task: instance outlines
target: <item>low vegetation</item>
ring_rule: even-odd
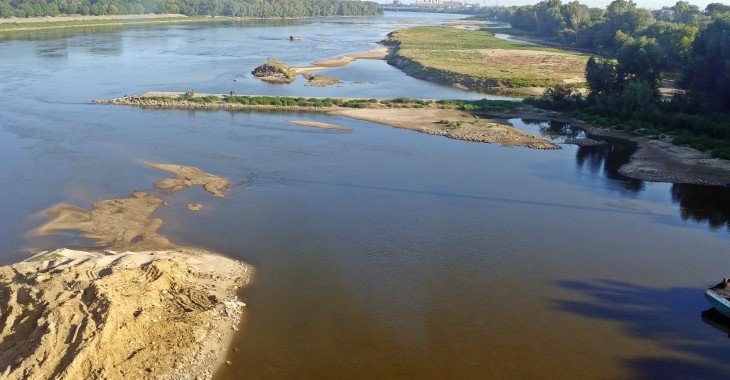
[[[485,31],[466,30],[450,27],[416,27],[397,31],[390,34],[386,42],[396,46],[396,51],[389,59],[389,63],[401,68],[412,76],[448,84],[458,84],[472,89],[485,90],[494,90],[499,88],[532,87],[544,87],[567,83],[583,83],[584,68],[588,56],[516,42],[502,40]]]
[[[313,75],[308,78],[307,86],[324,87],[339,84],[343,82],[336,78],[326,76],[322,75]]]
[[[285,109],[298,108],[330,108],[334,107],[353,108],[418,108],[435,107],[447,109],[457,109],[472,112],[490,112],[514,110],[522,105],[518,102],[495,100],[442,100],[436,101],[425,99],[416,99],[401,97],[390,99],[354,99],[332,98],[313,98],[278,96],[254,96],[231,94],[227,95],[205,94],[195,94],[192,89],[183,94],[166,96],[158,95],[128,96],[121,99],[126,103],[156,105],[167,107],[183,107],[187,104],[208,105],[212,107],[228,104],[236,104],[253,107],[262,106]],[[116,103],[113,99],[110,103]]]

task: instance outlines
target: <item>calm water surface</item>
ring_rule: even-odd
[[[1,263],[17,262],[28,248],[83,247],[89,243],[73,232],[38,238],[28,233],[47,219],[39,212],[60,201],[88,208],[96,200],[126,196],[134,190],[147,190],[165,174],[141,165],[141,160],[192,165],[229,178],[235,186],[229,196],[217,200],[198,189],[178,193],[159,214],[172,241],[213,249],[253,264],[258,269],[254,283],[241,293],[247,304],[247,318],[227,358],[234,364],[218,373],[220,379],[523,379],[724,378],[730,369],[726,325],[704,317],[703,288],[730,273],[729,237],[730,194],[726,188],[650,183],[623,178],[616,171],[635,148],[618,140],[596,147],[563,146],[559,151],[540,151],[451,140],[349,119],[316,114],[165,110],[147,110],[89,104],[90,100],[148,91],[185,91],[314,96],[476,98],[485,96],[412,79],[381,61],[362,61],[323,73],[343,79],[341,87],[309,88],[301,81],[277,87],[251,79],[250,70],[271,56],[294,65],[379,47],[374,43],[396,28],[419,24],[437,24],[458,16],[393,13],[377,19],[317,20],[284,22],[169,25],[18,33],[0,40],[0,243]],[[514,119],[515,127],[563,141],[564,137],[581,133],[561,124]],[[322,121],[352,128],[351,133],[312,129],[286,123],[291,119]],[[194,201],[206,205],[202,213],[188,213],[183,206]],[[304,41],[288,41],[289,35],[304,36]]]

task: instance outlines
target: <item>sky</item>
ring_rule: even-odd
[[[488,6],[497,4],[505,6],[535,4],[541,0],[455,0],[458,1],[465,2],[474,4],[475,3],[482,5],[485,4]],[[650,9],[660,9],[666,6],[673,6],[678,0],[634,0],[638,7]],[[721,3],[730,5],[730,0],[688,0],[689,3],[696,5],[702,10],[710,3]],[[578,0],[582,3],[591,7],[605,8],[612,0]],[[415,3],[417,0],[401,0],[405,3]],[[572,0],[562,0],[563,4]],[[390,0],[386,2],[391,2]]]

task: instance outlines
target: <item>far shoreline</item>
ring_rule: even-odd
[[[82,27],[128,25],[155,24],[209,22],[272,20],[302,20],[313,19],[313,17],[290,17],[276,18],[254,17],[212,16],[188,16],[181,14],[160,14],[151,13],[145,14],[101,15],[71,15],[45,16],[21,18],[16,17],[6,18],[0,18],[0,33],[19,31],[32,31],[52,29],[60,29]],[[334,18],[376,17],[378,16],[328,16]]]

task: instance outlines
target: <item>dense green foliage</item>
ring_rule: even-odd
[[[688,90],[688,94],[692,103],[699,108],[713,111],[720,110],[730,111],[730,17],[717,19],[701,31],[693,43],[683,75],[682,85]]]
[[[494,9],[480,19],[495,19],[512,23],[513,27],[564,44],[598,53],[604,57],[591,57],[586,64],[585,76],[590,93],[584,98],[570,86],[555,86],[547,90],[544,99],[527,100],[539,106],[567,111],[577,117],[599,125],[631,131],[651,137],[669,136],[676,144],[688,144],[701,150],[710,151],[714,156],[730,159],[730,6],[714,3],[707,6],[704,11],[685,1],[678,1],[674,6],[651,12],[640,8],[631,0],[615,0],[604,9],[589,8],[576,1],[564,4],[557,0],[545,0],[535,5]],[[667,70],[681,70],[680,91],[670,98],[660,96],[659,89],[662,83],[662,72]]]
[[[338,16],[370,16],[383,14],[382,8],[375,2],[347,0],[0,0],[0,17],[20,17],[57,16],[61,14],[104,15],[158,13],[178,13],[190,16],[203,15],[216,16],[220,15],[227,16],[258,18],[307,17]]]

